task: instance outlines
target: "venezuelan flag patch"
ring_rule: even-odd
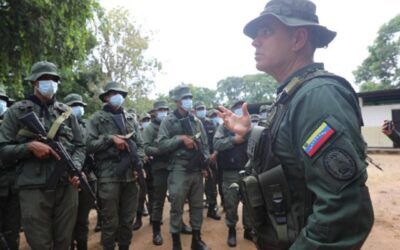
[[[323,122],[312,134],[307,140],[303,146],[304,151],[309,157],[313,157],[318,150],[324,145],[335,132],[335,130],[329,126],[326,122]]]

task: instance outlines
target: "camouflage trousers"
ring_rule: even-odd
[[[12,250],[19,248],[19,240],[20,218],[20,210],[18,193],[10,187],[2,187],[0,190],[0,233],[2,233],[5,241],[7,242],[8,247]],[[0,247],[2,244],[0,241]]]

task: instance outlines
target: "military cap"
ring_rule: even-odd
[[[153,109],[149,112],[150,114],[152,110],[153,112],[158,110],[159,109],[169,109],[169,108],[166,102],[164,101],[156,101],[153,105]]]
[[[193,97],[192,92],[191,94],[190,88],[186,85],[181,85],[179,86],[178,86],[174,89],[172,97],[174,98],[171,98],[175,101],[177,101],[181,100],[186,97]]]
[[[195,109],[202,108],[206,108],[205,104],[203,103],[205,102],[199,101],[195,103],[194,108]]]
[[[262,27],[266,24],[264,19],[268,16],[272,16],[276,18],[285,25],[291,27],[309,26],[313,28],[313,36],[312,38],[315,46],[319,48],[327,46],[335,37],[336,33],[319,24],[319,20],[316,14],[316,5],[312,2],[308,0],[271,0],[266,5],[264,9],[259,16],[248,23],[244,28],[244,33],[248,36],[254,39],[255,38],[260,27]]]
[[[118,83],[114,81],[109,81],[104,88],[104,91],[99,95],[100,101],[101,99],[104,103],[105,101],[105,99],[104,99],[107,94],[112,91],[119,93],[125,98],[127,96],[128,92]]]
[[[211,109],[207,111],[207,117],[212,117],[214,115],[218,115],[218,113],[216,109]]]
[[[80,105],[86,107],[87,105],[87,103],[83,102],[83,99],[81,95],[74,93],[70,93],[72,94],[68,94],[63,100],[63,102],[69,106],[78,105]]]
[[[231,110],[235,108],[236,107],[240,106],[244,104],[244,101],[242,100],[237,100],[235,101],[234,102],[232,106],[231,105]]]
[[[257,114],[252,114],[250,117],[251,121],[254,122],[258,122],[260,120],[260,116]]]
[[[7,102],[7,106],[10,106],[13,102],[13,100],[6,95],[8,94],[6,94],[4,86],[0,85],[0,99],[1,99]]]
[[[136,114],[137,112],[135,108],[130,108],[126,111],[131,114]]]
[[[145,114],[143,114],[140,119],[140,121],[142,121],[147,118],[147,119],[151,119],[151,116],[147,113]]]
[[[25,80],[30,81],[35,81],[39,78],[44,75],[49,75],[54,76],[58,78],[59,81],[60,77],[57,71],[57,66],[54,64],[50,62],[45,61],[41,61],[36,63],[32,66],[31,71],[29,76],[25,78]]]

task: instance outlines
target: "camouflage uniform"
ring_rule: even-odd
[[[87,127],[88,135],[86,144],[88,153],[93,153],[95,161],[95,173],[98,179],[98,187],[103,219],[101,241],[104,249],[114,249],[116,240],[118,241],[119,249],[128,249],[132,238],[132,230],[131,228],[137,207],[139,189],[134,176],[134,167],[140,167],[133,164],[125,171],[121,175],[117,175],[117,170],[123,159],[123,151],[118,150],[113,141],[113,135],[122,135],[120,131],[113,119],[113,115],[123,114],[125,117],[125,122],[127,133],[133,133],[131,138],[137,147],[137,153],[141,161],[144,156],[142,138],[137,124],[134,119],[124,112],[123,108],[113,109],[110,103],[104,105],[102,110],[95,112],[89,121]],[[104,92],[99,96],[102,101],[106,102],[105,97],[111,93],[117,93],[126,98],[127,93],[117,82],[109,82],[106,86]]]
[[[86,190],[82,189],[79,193],[79,200],[77,218],[74,230],[71,248],[81,250],[87,249],[88,233],[88,228],[89,222],[88,218],[90,210],[93,206],[90,195]],[[93,156],[88,154],[87,153],[82,169],[87,178],[88,181],[93,190],[96,190],[96,178],[93,172],[94,165]],[[64,98],[63,101],[65,104],[71,107],[82,107],[82,109],[87,105],[79,94],[71,93]],[[80,116],[84,114],[75,114],[73,110],[73,112],[77,118],[82,130],[84,138],[84,142],[86,142],[85,138],[87,134],[86,128],[87,120],[85,120]]]
[[[12,162],[4,162],[0,159],[0,232],[6,241],[9,248],[12,249],[19,249],[19,239],[20,217],[20,211],[18,195],[17,189],[15,187],[15,180],[16,176],[15,171],[15,167],[13,167]],[[6,94],[4,88],[0,85],[0,100],[5,102],[5,109],[11,105],[11,100]],[[1,126],[5,110],[1,111],[0,109],[0,129],[1,131]],[[1,239],[0,240],[0,246],[2,246]]]
[[[42,104],[36,93],[25,100],[16,103],[6,112],[0,133],[0,154],[2,159],[13,159],[17,161],[17,176],[16,183],[19,189],[19,198],[21,210],[22,224],[28,243],[32,249],[68,249],[70,244],[78,207],[78,191],[69,183],[66,170],[60,180],[55,190],[46,190],[46,184],[53,170],[60,167],[60,163],[52,156],[39,161],[28,149],[28,144],[36,139],[28,135],[30,130],[18,119],[32,111],[38,116],[47,131],[58,117],[69,110],[68,106],[58,102],[53,98]],[[62,123],[54,137],[61,142],[70,154],[76,166],[81,167],[85,154],[81,130],[75,116],[71,115]],[[39,62],[33,65],[31,73],[27,80],[34,82],[45,75],[59,78],[55,64],[47,62]]]
[[[183,124],[184,118],[189,123],[194,131],[193,135],[200,135],[199,141],[200,153],[208,160],[209,154],[206,134],[200,120],[193,116],[186,110],[186,115],[182,115],[179,108],[167,116],[161,123],[158,136],[159,149],[162,154],[166,153],[170,154],[170,164],[167,168],[171,171],[168,177],[168,187],[171,201],[170,220],[170,231],[173,237],[174,249],[180,249],[180,239],[179,232],[181,231],[183,210],[185,199],[188,198],[190,209],[190,221],[193,231],[192,248],[199,249],[208,249],[201,240],[200,233],[202,223],[203,197],[204,189],[203,182],[202,169],[197,166],[189,166],[190,161],[196,153],[195,150],[190,150],[186,148],[181,139],[181,135],[188,135],[188,131],[184,131]],[[173,93],[172,99],[179,103],[183,103],[184,99],[192,97],[189,88],[185,86],[178,86]]]

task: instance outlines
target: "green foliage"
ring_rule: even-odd
[[[382,89],[396,88],[400,86],[400,15],[398,15],[380,28],[378,35],[373,44],[369,48],[369,55],[353,74],[355,75],[356,83],[361,85],[361,90],[364,91]]]
[[[271,77],[267,75],[263,74],[257,74],[253,75],[246,75],[242,77],[229,77],[218,82],[217,87],[217,96],[222,100],[228,105],[232,104],[236,100],[240,99],[245,100],[250,103],[254,103],[265,102],[271,101],[274,97],[276,92],[277,84],[275,80]]]
[[[203,87],[199,87],[192,85],[194,84],[189,84],[189,87],[192,93],[194,102],[201,101],[207,106],[205,107],[213,107],[218,105],[216,97],[216,91],[208,88]]]
[[[44,60],[51,61],[58,65],[61,70],[63,76],[63,80],[67,82],[71,80],[72,73],[73,68],[77,62],[84,60],[89,49],[94,46],[94,40],[92,35],[87,28],[87,23],[92,17],[94,12],[99,6],[96,0],[76,0],[64,1],[32,0],[28,1],[12,0],[0,0],[0,35],[1,39],[0,48],[0,80],[6,84],[9,95],[15,98],[22,98],[24,94],[31,93],[31,87],[27,84],[23,84],[23,78],[29,73],[31,65],[37,61]]]

